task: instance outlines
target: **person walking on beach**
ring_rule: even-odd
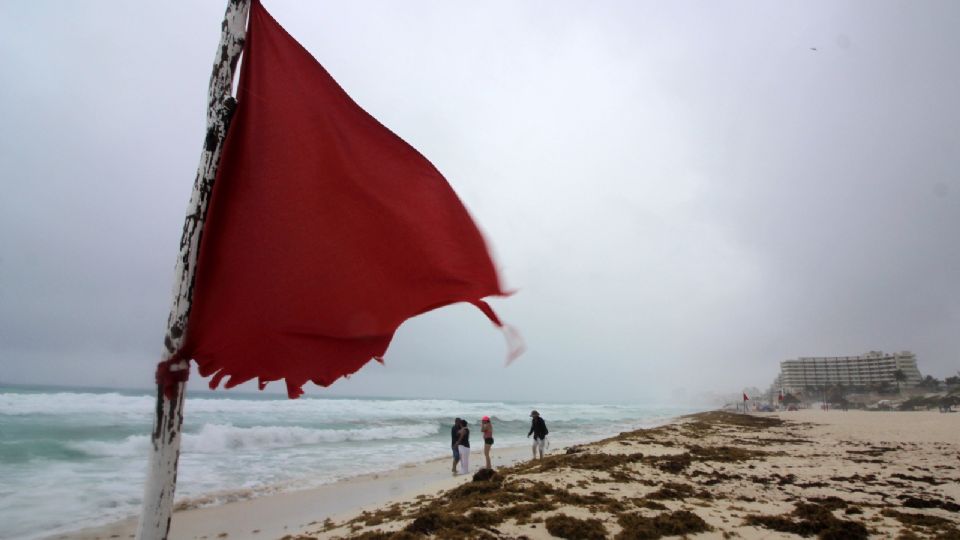
[[[483,449],[487,469],[492,469],[490,454],[490,449],[494,443],[492,423],[491,422],[489,416],[483,416],[481,423],[481,429],[484,441],[484,451]]]
[[[458,447],[458,443],[460,435],[461,423],[462,421],[459,417],[455,419],[454,424],[451,430],[451,441],[453,458],[452,469],[452,473],[455,475],[457,471],[457,466],[460,460],[460,455]]]
[[[461,474],[469,474],[469,461],[470,449],[469,436],[470,432],[467,420],[461,420],[461,427],[457,443],[460,459]]]
[[[536,459],[539,450],[539,459],[541,459],[542,461],[546,437],[549,432],[545,423],[545,422],[536,410],[533,410],[530,414],[532,421],[530,430],[527,436],[528,438],[532,434],[534,435],[532,448],[533,454],[533,459]]]

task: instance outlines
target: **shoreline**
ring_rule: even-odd
[[[408,497],[433,493],[454,487],[469,480],[470,475],[452,475],[450,468],[452,458],[434,458],[423,462],[405,463],[385,472],[361,474],[311,488],[273,493],[212,505],[184,507],[180,502],[173,515],[170,538],[216,538],[225,533],[231,538],[246,538],[256,534],[263,538],[277,538],[329,518],[336,519],[387,503],[397,497]],[[138,517],[133,516],[122,520],[45,537],[45,540],[90,540],[98,538],[128,538],[135,534]],[[492,456],[495,466],[510,465],[521,459],[520,453],[526,456],[530,449],[523,447],[505,447]]]
[[[529,446],[494,448],[493,460],[498,476],[481,482],[468,475],[451,476],[449,457],[409,464],[385,473],[365,474],[318,487],[175,512],[171,539],[260,538],[291,540],[353,538],[402,540],[421,536],[550,539],[569,532],[571,538],[612,538],[621,533],[646,538],[681,535],[709,538],[797,538],[796,533],[824,538],[960,538],[960,415],[920,412],[812,411],[744,414],[714,411],[667,419],[656,427],[637,429],[599,440],[553,446],[543,462],[531,462]],[[127,538],[135,532],[136,518],[50,537],[66,539]],[[471,474],[483,462],[482,450],[471,453]]]
[[[175,508],[209,506],[313,488],[370,473],[384,473],[404,465],[450,455],[444,438],[454,415],[477,419],[490,414],[497,428],[495,451],[528,444],[529,412],[533,407],[548,411],[553,445],[600,438],[627,429],[649,426],[692,411],[688,407],[566,402],[562,403],[507,401],[463,402],[429,398],[407,400],[306,398],[302,400],[274,400],[258,394],[255,400],[221,392],[222,399],[193,399],[189,421],[184,427]],[[6,389],[0,396],[5,405],[0,424],[7,437],[4,457],[14,456],[0,465],[6,504],[0,505],[1,538],[33,540],[77,533],[140,515],[149,446],[149,412],[156,398],[136,391],[99,393],[80,391],[68,392],[42,387],[30,392]]]
[[[452,457],[438,457],[421,461],[402,463],[395,468],[380,472],[358,474],[314,487],[289,491],[266,492],[260,495],[208,505],[196,502],[216,495],[202,496],[177,502],[169,538],[279,538],[317,525],[327,519],[342,520],[365,511],[371,511],[394,500],[433,496],[468,482],[484,462],[482,447],[471,453],[471,473],[453,476],[450,469]],[[87,540],[117,538],[134,538],[139,517],[132,516],[120,520],[39,537],[45,540]],[[492,461],[495,469],[510,466],[531,458],[531,446],[493,446]],[[570,446],[586,444],[599,440],[571,439],[550,447],[546,455],[563,452]],[[676,421],[676,416],[648,424],[652,426],[664,425]]]

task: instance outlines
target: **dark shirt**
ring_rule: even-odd
[[[548,433],[548,430],[546,426],[545,421],[541,418],[543,417],[535,416],[532,421],[530,430],[527,435],[533,434],[535,438],[540,439],[544,439]]]
[[[458,444],[468,448],[470,447],[469,440],[469,435],[470,431],[468,427],[464,427],[460,432],[462,439],[460,439]]]
[[[460,428],[458,425],[454,425],[451,430],[452,444],[455,447],[459,438],[459,434]]]

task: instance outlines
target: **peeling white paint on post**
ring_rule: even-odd
[[[222,33],[213,68],[208,95],[207,130],[203,150],[185,220],[175,272],[175,282],[164,342],[163,362],[169,360],[181,347],[190,309],[200,240],[223,143],[235,103],[231,94],[235,69],[243,48],[250,0],[229,0],[222,28]],[[167,538],[170,527],[177,472],[183,413],[185,382],[179,382],[173,400],[165,398],[162,386],[158,385],[155,425],[152,434],[152,449],[145,490],[143,509],[136,537],[143,540],[159,540]],[[189,364],[186,359],[170,365],[171,371],[189,370]]]

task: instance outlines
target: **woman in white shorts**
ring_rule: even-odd
[[[470,447],[469,436],[470,432],[466,420],[462,420],[461,425],[460,436],[457,443],[460,456],[460,460],[461,474],[469,474],[469,463]]]

